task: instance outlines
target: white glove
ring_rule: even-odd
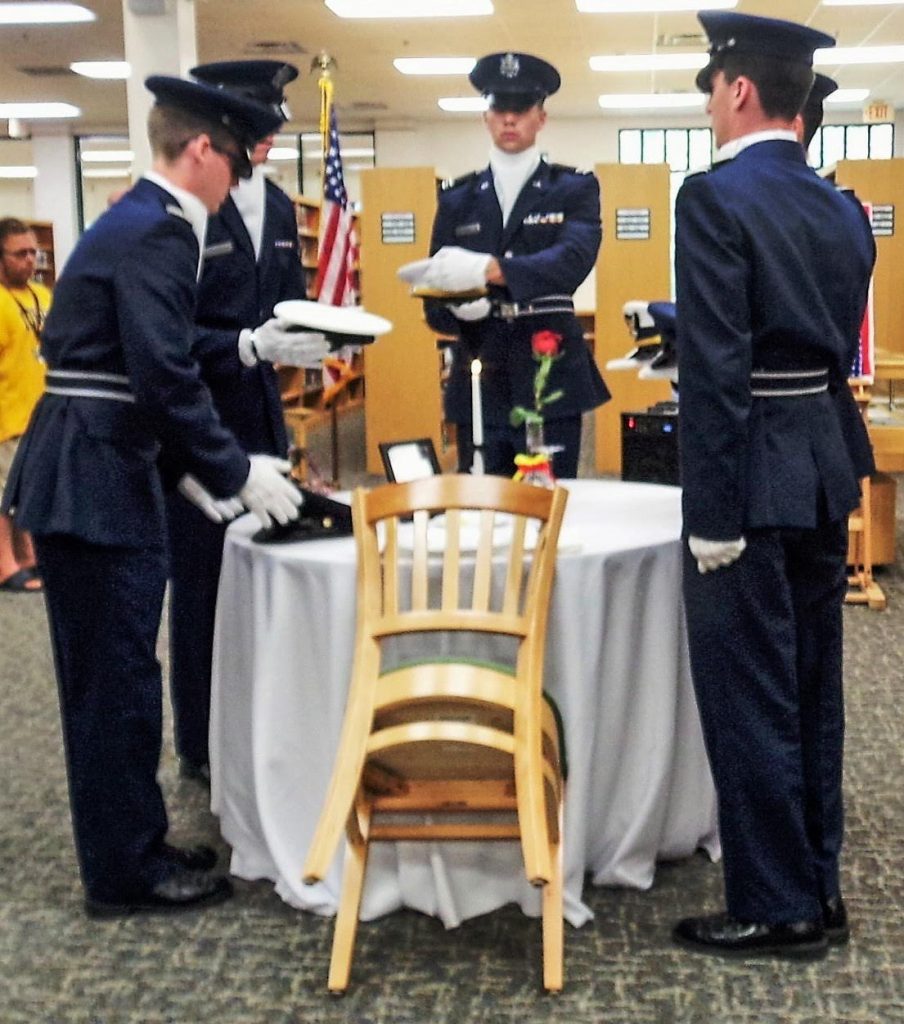
[[[480,298],[472,301],[458,304],[450,304],[449,308],[453,314],[458,320],[466,322],[475,322],[485,319],[489,314],[491,310],[491,304],[488,298]]]
[[[249,456],[250,465],[249,474],[238,496],[248,510],[258,518],[264,528],[270,527],[273,519],[283,525],[297,518],[303,501],[301,493],[286,477],[291,468],[289,461],[265,454],[253,454]]]
[[[688,536],[688,544],[691,554],[696,558],[699,572],[703,574],[731,564],[737,560],[746,548],[746,539],[742,536],[734,540],[722,541],[714,541],[692,536]]]
[[[448,246],[440,249],[431,259],[420,280],[422,286],[450,292],[458,292],[474,290],[485,286],[487,266],[492,258],[490,254],[473,252],[460,247]]]
[[[211,495],[195,477],[189,474],[184,474],[177,484],[177,489],[185,498],[195,505],[212,521],[216,523],[229,522],[244,512],[244,507],[238,497],[218,499]]]
[[[272,318],[253,330],[244,329],[239,333],[238,346],[240,360],[246,366],[254,366],[260,360],[300,367],[318,369],[331,349],[323,333],[291,329],[277,318]]]

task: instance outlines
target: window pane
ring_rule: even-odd
[[[698,170],[709,166],[712,161],[712,134],[709,128],[702,129],[691,129],[689,135],[689,169]]]
[[[844,126],[830,125],[832,126],[823,126],[822,132],[823,142],[823,167],[830,167],[845,157],[844,142]]]
[[[869,155],[869,125],[852,125],[847,128],[845,155],[845,159],[867,159]]]
[[[877,124],[870,127],[869,158],[874,159],[891,159],[893,155],[894,135],[894,128],[892,124]]]
[[[666,132],[666,159],[672,172],[686,171],[688,167],[688,129],[673,129]]]
[[[816,131],[808,149],[808,161],[812,167],[819,169],[823,166],[822,159],[822,129],[820,126]]]
[[[656,164],[665,162],[665,134],[663,130],[657,129],[647,129],[643,131],[643,164]]]
[[[638,129],[624,129],[619,131],[619,162],[625,164],[638,164],[642,162],[641,155],[641,131]]]

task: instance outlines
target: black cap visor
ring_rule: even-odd
[[[487,94],[489,108],[496,112],[503,112],[524,113],[534,106],[542,103],[545,98],[545,94],[534,91],[529,92],[500,91]]]

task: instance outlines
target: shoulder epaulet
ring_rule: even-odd
[[[165,206],[165,209],[168,214],[172,215],[191,223],[190,219],[178,204],[174,203],[170,203]]]
[[[706,175],[710,173],[711,168],[706,168],[689,173],[685,176],[682,183],[685,183],[692,180]]]
[[[575,166],[556,163],[547,163],[552,176],[556,177],[563,174],[567,174],[579,176],[586,176],[591,175],[595,172],[590,168],[579,168]]]
[[[441,191],[447,191],[469,183],[477,179],[481,172],[476,170],[455,179],[444,179],[441,183]]]

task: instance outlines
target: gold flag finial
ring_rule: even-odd
[[[339,69],[336,60],[323,49],[311,61],[310,72],[318,71],[323,77],[329,77],[332,71]]]

